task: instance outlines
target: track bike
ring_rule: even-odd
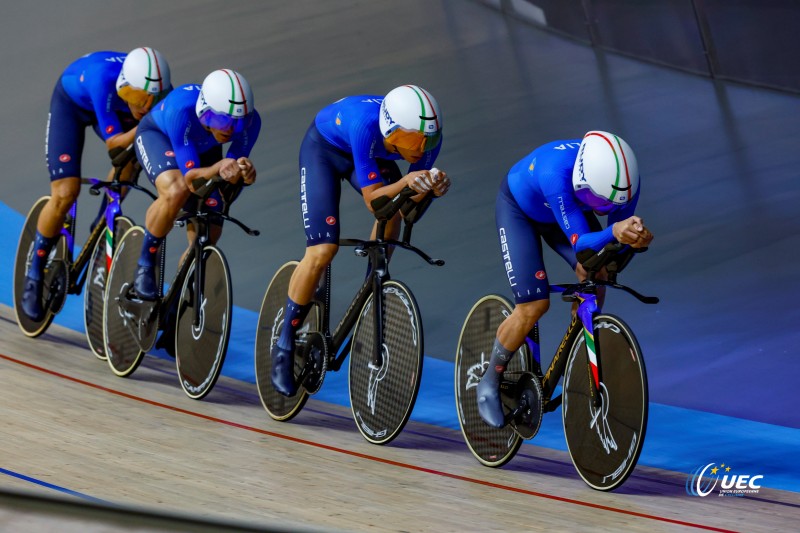
[[[77,211],[77,200],[68,213],[57,241],[53,246],[44,269],[43,290],[43,305],[46,312],[40,321],[33,320],[24,313],[21,306],[25,277],[31,262],[38,220],[41,212],[50,197],[45,196],[36,201],[26,217],[20,237],[15,260],[14,273],[14,307],[18,323],[24,334],[30,337],[36,337],[44,333],[62,308],[68,294],[79,294],[88,279],[88,285],[84,297],[84,322],[87,339],[91,350],[100,359],[106,359],[102,333],[102,310],[106,279],[114,248],[123,233],[133,226],[133,222],[122,214],[121,202],[126,190],[132,188],[139,190],[155,199],[154,193],[136,184],[140,169],[131,145],[111,158],[114,172],[112,181],[81,177],[81,185],[90,185],[89,191],[91,195],[105,195],[92,225],[89,236],[75,258],[75,238]],[[123,170],[131,161],[135,163],[129,180],[121,180]]]
[[[560,405],[567,446],[573,464],[582,479],[592,488],[608,492],[620,486],[633,471],[641,451],[646,431],[648,411],[648,386],[642,350],[630,327],[619,317],[601,312],[598,294],[602,286],[622,290],[645,304],[656,304],[659,298],[644,296],[629,287],[616,283],[617,275],[629,262],[635,250],[612,242],[599,252],[590,251],[577,257],[587,270],[588,278],[580,283],[550,286],[552,292],[560,293],[563,300],[579,304],[546,373],[542,373],[539,343],[539,327],[537,323],[511,361],[501,380],[500,393],[505,415],[505,427],[493,428],[482,420],[477,410],[477,386],[486,370],[498,327],[513,310],[510,301],[499,295],[485,295],[471,308],[461,331],[455,359],[455,391],[457,412],[462,433],[472,454],[484,465],[497,468],[508,462],[517,452],[523,439],[531,439],[538,433],[543,413],[555,411]],[[598,274],[605,267],[608,279],[598,279]],[[553,396],[562,377],[561,392]]]
[[[230,206],[242,185],[231,185],[217,176],[208,180],[199,179],[194,182],[196,206],[178,215],[176,226],[194,225],[195,237],[181,262],[167,293],[163,295],[163,281],[165,242],[161,244],[156,266],[156,278],[160,291],[156,301],[141,300],[132,289],[144,236],[144,229],[136,225],[126,232],[119,243],[109,275],[103,320],[108,363],[114,373],[121,377],[129,376],[137,369],[145,354],[155,346],[158,333],[162,332],[159,342],[175,357],[180,386],[191,399],[201,399],[209,393],[217,381],[224,362],[230,337],[232,298],[230,271],[224,253],[209,241],[210,226],[229,221],[253,237],[260,234],[228,214]],[[221,211],[211,210],[216,200],[210,196],[216,187],[220,189],[223,206]]]
[[[333,332],[330,328],[331,264],[327,269],[316,292],[312,307],[297,333],[294,370],[296,382],[300,385],[295,395],[287,398],[276,391],[271,380],[271,349],[280,336],[289,282],[298,262],[290,261],[280,268],[270,282],[259,313],[255,352],[255,369],[258,392],[264,407],[273,419],[286,422],[299,413],[309,397],[319,391],[327,371],[339,371],[349,353],[349,395],[353,417],[360,432],[366,440],[374,444],[387,444],[403,430],[414,406],[419,388],[423,363],[423,327],[416,300],[407,285],[390,278],[388,267],[391,248],[410,250],[431,265],[443,266],[444,261],[434,259],[410,244],[412,227],[432,202],[431,194],[417,203],[410,199],[416,193],[407,188],[393,198],[384,196],[372,201],[372,207],[378,221],[375,240],[341,239],[338,245],[355,247],[356,256],[369,258],[369,273]],[[404,224],[402,241],[384,238],[387,224],[398,211],[402,211]]]

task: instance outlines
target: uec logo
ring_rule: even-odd
[[[741,495],[745,493],[757,493],[761,486],[757,481],[763,479],[763,475],[741,475],[728,474],[732,468],[723,464],[717,467],[715,463],[711,463],[698,468],[687,478],[686,487],[687,494],[694,496],[705,497],[712,493],[719,482],[720,495]],[[725,474],[721,474],[724,469]],[[708,473],[708,477],[703,478]]]

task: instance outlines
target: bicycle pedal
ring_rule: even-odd
[[[116,299],[125,315],[125,324],[141,351],[146,352],[153,348],[158,330],[158,322],[157,318],[160,301],[143,300],[130,289],[123,291]]]
[[[533,438],[539,431],[541,424],[543,412],[543,394],[540,382],[533,373],[524,373],[517,383],[517,407],[514,411],[514,415],[510,423],[515,432],[522,438],[527,440]]]

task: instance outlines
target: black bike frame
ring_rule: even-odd
[[[349,352],[353,337],[349,335],[358,320],[361,311],[371,295],[382,295],[382,288],[385,282],[391,279],[388,269],[388,248],[394,241],[378,238],[372,241],[362,241],[344,240],[340,241],[340,246],[353,246],[360,247],[356,253],[360,255],[367,255],[369,259],[370,274],[364,281],[332,334],[330,330],[330,294],[332,265],[327,265],[324,285],[321,290],[323,312],[322,317],[322,330],[326,338],[331,341],[331,353],[328,368],[335,371],[340,369]],[[373,309],[376,334],[374,338],[373,363],[377,366],[382,366],[383,312],[383,297],[373,299]],[[376,235],[383,235],[385,231],[386,221],[379,221]],[[341,355],[336,357],[342,347]]]
[[[111,181],[88,178],[82,178],[81,183],[91,184],[90,193],[96,195],[101,193],[101,189],[105,189],[104,197],[94,221],[92,230],[78,255],[77,259],[73,261],[77,212],[77,201],[73,203],[65,220],[64,227],[61,231],[67,241],[67,255],[69,267],[69,274],[68,279],[73,280],[67,290],[67,294],[76,294],[80,293],[86,280],[87,272],[86,268],[96,244],[108,227],[108,220],[113,220],[121,213],[122,189],[126,187],[134,188],[144,192],[155,200],[154,194],[136,183],[138,176],[138,171],[134,170],[130,181],[121,181],[120,177],[125,167],[134,157],[131,147],[113,160],[114,175]]]

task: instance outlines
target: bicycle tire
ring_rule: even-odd
[[[135,277],[145,230],[140,226],[133,226],[124,234],[115,251],[107,281],[103,312],[103,328],[104,346],[110,368],[118,377],[127,377],[137,369],[147,351],[140,349],[139,341],[128,328],[128,320],[118,302],[132,284]],[[157,283],[161,284],[161,261],[156,260],[156,275]],[[164,254],[163,242],[159,253]]]
[[[123,236],[134,224],[130,218],[123,216],[118,216],[115,220],[114,243],[109,243],[105,231],[95,244],[88,267],[84,297],[84,322],[87,341],[90,349],[95,356],[102,361],[107,359],[103,338],[103,310],[107,277],[107,252],[109,247],[114,250],[113,244],[119,242]]]
[[[383,284],[384,314],[383,364],[379,370],[372,367],[375,334],[373,305],[374,294],[365,302],[354,330],[349,363],[349,391],[352,414],[360,433],[370,443],[384,445],[396,438],[408,422],[417,398],[422,374],[424,345],[423,326],[417,303],[406,285],[398,281],[390,280]]]
[[[479,414],[477,404],[477,386],[488,366],[498,327],[513,310],[511,302],[503,296],[491,294],[481,298],[473,305],[466,318],[460,334],[455,357],[455,398],[458,417],[462,434],[473,456],[482,464],[489,467],[500,467],[512,459],[520,448],[523,440],[510,425],[502,428],[495,428],[485,423]],[[532,358],[529,347],[524,342],[509,363],[505,375],[529,371],[532,367]]]
[[[196,329],[193,324],[194,310],[198,300],[194,293],[197,258],[195,258],[183,282],[178,307],[175,330],[175,343],[176,365],[180,384],[185,393],[192,399],[200,400],[206,396],[217,382],[225,360],[230,334],[232,306],[232,294],[230,272],[227,262],[222,252],[214,246],[208,246],[203,249],[204,273],[202,283],[202,301],[200,305],[200,324]]]
[[[602,377],[601,409],[594,409],[587,383],[588,363],[584,335],[579,335],[572,346],[564,376],[562,415],[568,451],[576,470],[587,485],[599,491],[611,491],[620,486],[634,470],[640,454],[646,433],[648,413],[648,387],[645,367],[640,347],[630,328],[619,317],[602,313],[594,319],[595,342],[599,344],[599,353]]]
[[[275,390],[271,378],[271,348],[277,341],[281,332],[290,279],[299,262],[289,261],[280,267],[270,282],[263,298],[257,325],[254,362],[257,388],[261,403],[271,418],[277,421],[289,421],[301,411],[310,395],[303,387],[299,387],[297,393],[290,397],[284,396]],[[319,308],[314,304],[298,332],[318,331],[320,322]],[[295,376],[298,376],[305,363],[298,349],[295,355]]]
[[[23,333],[30,338],[38,337],[46,331],[63,305],[68,287],[68,272],[66,242],[62,235],[51,250],[49,258],[44,270],[44,278],[43,301],[50,299],[50,292],[52,288],[58,293],[53,296],[57,301],[46,310],[44,317],[38,321],[33,320],[25,314],[21,307],[24,288],[25,275],[31,260],[39,215],[50,197],[45,196],[38,199],[28,212],[21,232],[15,257],[13,285],[13,295],[14,309],[18,325]]]

